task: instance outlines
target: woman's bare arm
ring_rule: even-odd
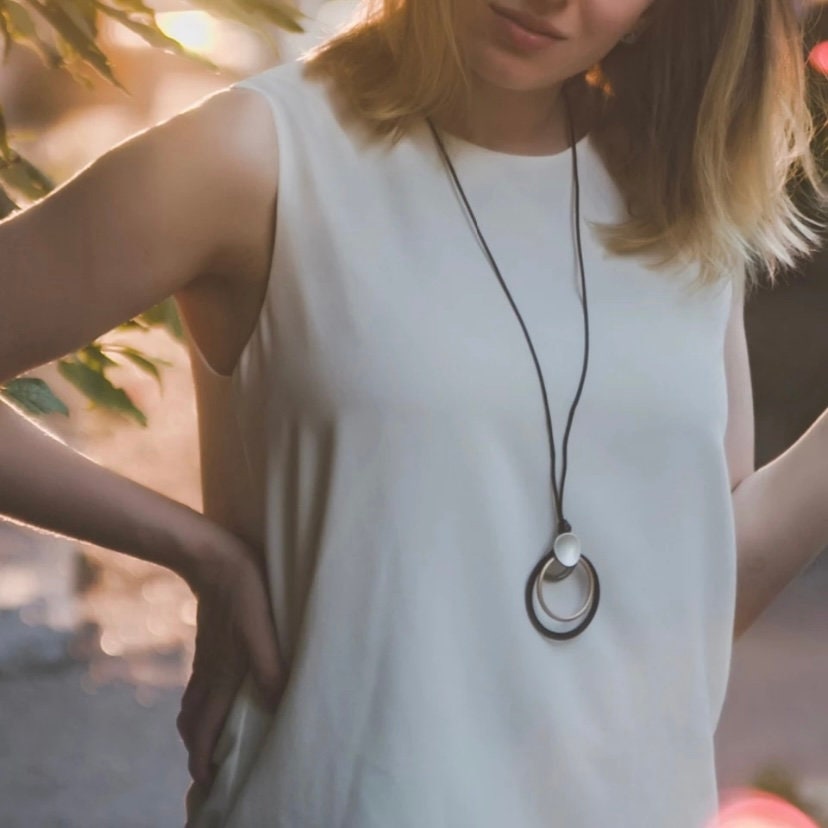
[[[219,552],[216,534],[201,514],[180,503],[114,472],[73,450],[5,403],[0,402],[0,513],[23,523],[120,552],[170,568],[190,583],[205,557]]]
[[[270,263],[278,171],[273,113],[261,98],[246,90],[228,90],[128,140],[98,159],[33,207],[0,222],[0,383],[82,346],[177,291],[228,303],[261,290],[239,290],[244,283],[263,284]],[[248,668],[268,700],[280,697],[283,675],[261,558],[237,536],[189,507],[113,472],[60,442],[7,404],[0,402],[0,515],[166,566],[183,577],[198,597],[199,614],[194,667],[178,726],[189,752],[191,774],[207,784],[212,747],[237,688]],[[231,361],[242,342],[228,344],[222,359]]]
[[[269,259],[277,171],[272,116],[247,90],[224,90],[168,120],[135,135],[108,151],[35,205],[0,222],[0,384],[32,368],[73,351],[167,297],[201,283],[240,282],[260,279]]]
[[[828,546],[828,411],[824,412],[797,442],[772,462],[756,470],[754,460],[754,414],[749,359],[744,320],[744,296],[735,293],[725,340],[725,361],[728,391],[728,420],[725,441],[733,503],[737,549],[737,592],[733,636],[740,637],[789,582]]]
[[[272,115],[247,92],[223,92],[113,148],[39,203],[0,223],[0,382],[83,345],[178,290],[198,290],[200,279],[252,280],[269,261],[276,180]],[[198,521],[195,513],[75,453],[5,404],[0,409],[0,512],[35,526],[163,564],[182,574],[191,565],[182,542]]]

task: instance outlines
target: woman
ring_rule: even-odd
[[[192,334],[207,519],[76,456],[6,410],[0,442],[0,510],[39,525],[170,566],[201,596],[196,660],[178,721],[196,779],[188,797],[189,825],[381,828],[662,826],[700,828],[716,809],[713,735],[726,688],[731,641],[828,541],[828,414],[776,462],[754,471],[751,391],[742,316],[743,298],[760,267],[771,272],[811,249],[816,238],[785,192],[794,174],[815,184],[799,33],[787,0],[545,0],[492,4],[479,0],[391,0],[366,6],[351,26],[298,60],[240,82],[107,153],[43,202],[0,225],[6,322],[0,331],[0,380],[71,350],[172,293]],[[79,285],[100,300],[66,315]]]

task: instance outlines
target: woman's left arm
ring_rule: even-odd
[[[741,636],[788,583],[828,546],[828,409],[820,416],[797,442],[771,462],[754,470],[754,429],[752,388],[744,323],[743,298],[735,293],[726,335],[725,348],[729,411],[726,438],[726,449],[734,508],[737,550],[737,589],[734,637]]]

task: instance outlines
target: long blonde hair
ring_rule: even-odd
[[[674,262],[699,262],[699,287],[729,277],[749,291],[763,272],[772,283],[781,267],[791,267],[818,247],[820,224],[803,214],[791,194],[794,186],[806,189],[820,212],[828,199],[811,147],[817,128],[808,105],[806,69],[801,28],[789,0],[655,0],[644,15],[647,25],[634,45],[619,44],[596,65],[566,83],[579,83],[593,93],[592,141],[626,201],[628,214],[620,224],[595,226],[608,250],[619,255],[646,254],[656,267]],[[302,56],[310,71],[332,76],[358,113],[365,117],[378,135],[397,141],[414,122],[449,110],[467,100],[468,78],[458,37],[458,0],[362,0],[350,24]]]

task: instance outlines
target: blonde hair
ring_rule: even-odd
[[[655,0],[645,14],[646,27],[634,45],[619,44],[596,65],[567,82],[592,92],[592,141],[626,201],[628,214],[620,224],[595,226],[607,250],[619,255],[647,254],[657,267],[676,262],[699,262],[698,286],[729,277],[749,291],[763,271],[772,283],[781,267],[790,267],[817,248],[821,226],[797,207],[792,190],[798,186],[820,211],[828,199],[810,146],[817,129],[808,105],[806,69],[801,28],[789,0]],[[469,89],[459,38],[458,0],[363,0],[350,24],[302,56],[310,71],[332,76],[355,109],[371,124],[376,134],[397,141],[413,123],[463,105]]]

